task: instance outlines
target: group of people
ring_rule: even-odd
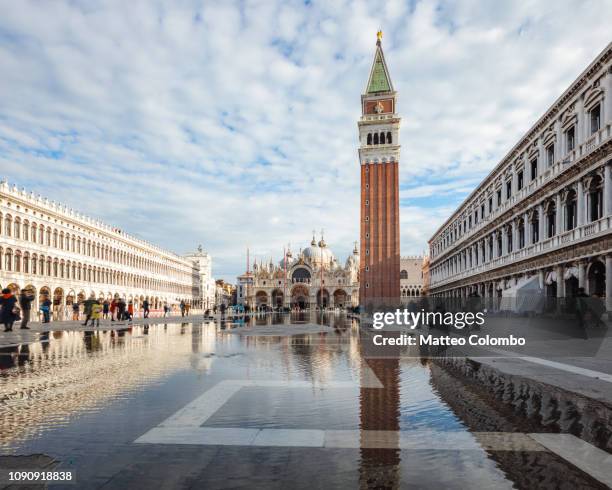
[[[20,329],[30,329],[27,325],[30,319],[31,307],[32,302],[35,298],[34,293],[31,289],[23,288],[18,298],[10,289],[6,288],[2,290],[0,300],[0,321],[5,327],[5,332],[12,331],[15,322],[21,320]]]
[[[92,326],[99,326],[100,318],[107,319],[110,317],[111,322],[118,321],[131,321],[134,316],[134,305],[132,301],[127,302],[122,298],[118,298],[111,301],[107,300],[98,300],[93,293],[89,298],[83,302],[85,319],[83,326],[87,326],[90,321]],[[144,318],[148,318],[150,313],[150,306],[148,300],[144,300],[142,305]],[[76,302],[73,306],[73,320],[79,320],[80,305]]]
[[[82,303],[77,302],[72,304],[72,321],[80,321],[81,303],[85,317],[83,326],[87,326],[91,322],[91,326],[99,326],[101,319],[109,319],[112,321],[131,321],[134,316],[134,305],[132,301],[127,302],[122,298],[109,299],[97,299],[94,293]],[[4,288],[1,293],[0,300],[0,321],[5,327],[5,332],[12,331],[15,322],[21,321],[20,329],[28,329],[32,307],[32,303],[35,299],[35,292],[31,289],[23,288],[18,296],[8,288]],[[42,323],[50,323],[53,304],[48,296],[41,301],[39,309],[42,314]],[[189,316],[190,305],[182,300],[180,305],[181,317]],[[143,318],[148,318],[150,313],[150,306],[149,301],[145,299],[142,303]],[[163,316],[167,317],[171,310],[170,305],[164,304],[163,309]]]

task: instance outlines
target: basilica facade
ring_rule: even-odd
[[[260,309],[269,308],[284,308],[304,309],[317,306],[345,308],[357,306],[359,302],[359,253],[356,247],[343,265],[340,263],[322,237],[318,243],[313,236],[310,246],[294,255],[291,250],[287,250],[282,260],[275,264],[272,260],[255,262],[251,270],[247,266],[247,272],[238,277],[236,298],[239,305]]]

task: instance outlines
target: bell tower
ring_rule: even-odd
[[[399,178],[398,169],[400,152],[399,133],[401,119],[396,112],[397,95],[393,87],[382,49],[382,32],[378,31],[376,49],[365,92],[361,97],[362,115],[358,123],[360,144],[359,155],[361,176],[360,271],[360,305],[368,310],[384,306],[399,306],[400,294]]]

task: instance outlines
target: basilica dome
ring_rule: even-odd
[[[327,266],[331,264],[335,261],[335,257],[332,251],[327,246],[322,238],[317,245],[313,236],[310,246],[303,250],[302,254],[305,260],[309,262],[314,266],[318,266],[322,263]]]

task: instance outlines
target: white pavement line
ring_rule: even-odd
[[[534,441],[529,435],[520,433],[493,433],[446,432],[431,430],[403,431],[384,431],[293,429],[220,428],[156,427],[139,438],[134,442],[141,444],[225,445],[268,447],[306,447],[348,449],[368,448],[373,449],[438,450],[486,450],[534,452],[547,450],[544,446]]]
[[[199,428],[223,406],[231,397],[244,387],[282,388],[339,389],[350,388],[355,389],[359,388],[359,384],[354,381],[335,381],[324,383],[315,383],[303,380],[225,380],[220,382],[181,409],[159,424],[158,428],[169,427],[175,428],[182,427]],[[372,388],[383,388],[382,384],[368,367],[369,373],[363,387]]]
[[[568,372],[608,382],[612,382],[612,375],[605,373],[575,366],[563,363],[530,356],[526,356],[516,353],[508,351],[504,351],[497,349],[489,349],[495,352],[507,354],[501,357],[510,358],[516,358],[533,363],[555,368],[559,370]]]
[[[219,383],[175,413],[159,425],[159,427],[199,427],[218,410],[236,393],[242,388],[243,384],[234,383],[230,379]]]
[[[561,457],[589,475],[608,486],[612,488],[612,455],[586,442],[571,434],[551,434],[542,433],[538,434],[529,434],[532,438],[552,452]]]

